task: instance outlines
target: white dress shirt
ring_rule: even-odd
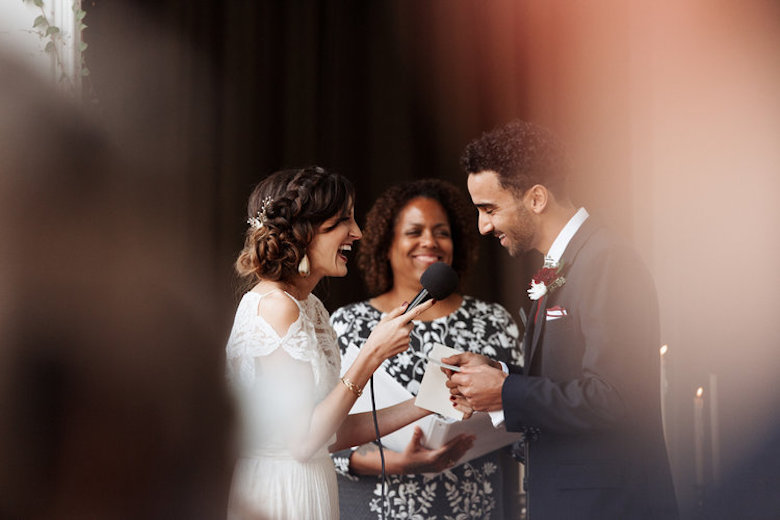
[[[552,244],[544,259],[544,267],[557,267],[564,252],[569,243],[581,226],[588,218],[589,214],[585,208],[581,207],[571,218],[558,234]],[[504,421],[504,411],[500,410],[489,412],[494,427],[500,426]],[[499,362],[505,375],[509,373],[508,367],[504,362],[500,361]]]

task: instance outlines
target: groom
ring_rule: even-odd
[[[513,256],[536,248],[546,259],[530,284],[529,296],[533,301],[524,338],[525,368],[503,366],[477,354],[462,354],[442,360],[463,367],[460,373],[450,373],[449,386],[454,399],[464,399],[476,410],[504,413],[507,430],[526,432],[529,512],[530,520],[551,519],[668,519],[678,518],[661,423],[659,377],[659,330],[657,301],[652,279],[636,253],[569,200],[566,186],[569,168],[563,148],[549,131],[526,122],[516,121],[487,133],[467,146],[462,161],[468,174],[468,189],[479,214],[479,233],[496,237]]]

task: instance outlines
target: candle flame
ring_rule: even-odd
[[[666,354],[668,350],[668,345],[664,344],[660,349],[660,355],[662,356]]]
[[[696,396],[698,397],[702,397],[703,393],[703,387],[699,387],[696,392]]]

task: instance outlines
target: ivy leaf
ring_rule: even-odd
[[[82,31],[88,27],[86,24],[82,23],[79,26],[79,31]]]
[[[47,36],[56,34],[60,33],[60,29],[56,26],[49,26],[46,30],[46,34]]]
[[[49,26],[48,21],[46,17],[42,15],[40,15],[34,20],[33,27],[45,26]]]
[[[38,7],[43,7],[43,0],[33,0],[34,5]]]
[[[87,43],[82,41],[80,44],[79,48],[82,52],[86,50],[88,48],[88,44]]]
[[[76,19],[79,21],[83,20],[87,14],[86,11],[82,10],[81,10],[77,12]]]
[[[49,41],[44,48],[45,52],[53,52],[55,49],[55,45],[53,41]]]
[[[85,68],[84,67],[81,71],[81,76],[84,77],[91,75],[89,69]]]

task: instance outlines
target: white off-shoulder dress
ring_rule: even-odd
[[[308,431],[313,408],[337,385],[340,369],[340,356],[335,333],[329,323],[329,314],[316,296],[310,295],[302,302],[287,294],[299,306],[299,316],[282,338],[259,314],[258,305],[265,295],[250,291],[245,294],[239,304],[226,350],[228,377],[237,399],[241,419],[242,453],[235,470],[231,492],[229,519],[260,518],[278,520],[323,519],[337,519],[339,514],[336,472],[325,445],[306,461],[296,461],[290,453],[291,443],[300,442],[302,432]]]

